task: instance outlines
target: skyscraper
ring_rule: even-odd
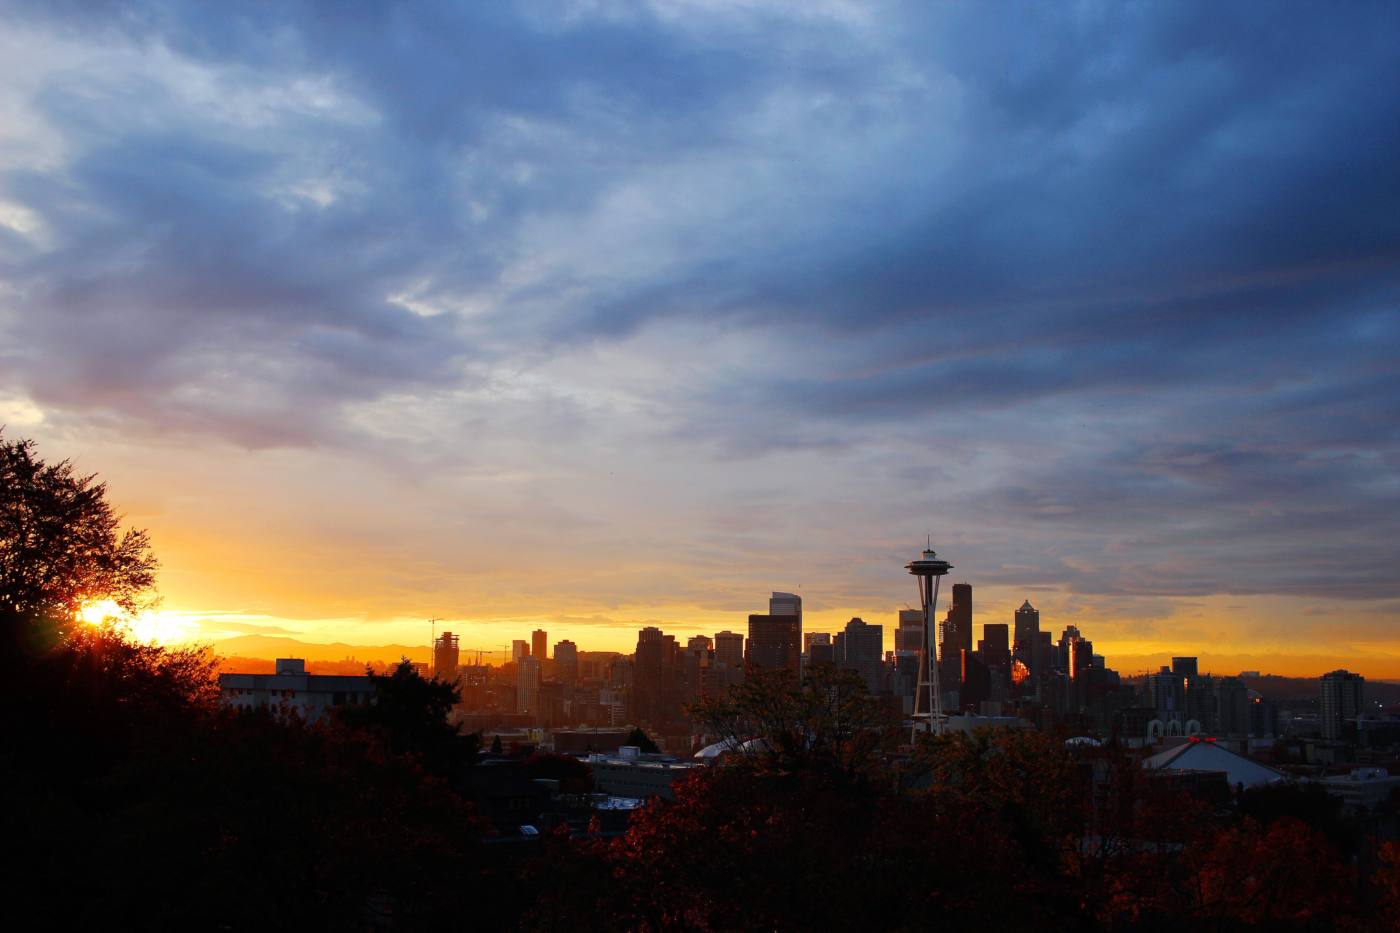
[[[733,669],[742,669],[744,657],[744,636],[738,633],[734,633],[726,630],[715,634],[715,660],[717,664],[723,664]]]
[[[517,712],[538,712],[538,701],[541,676],[541,667],[539,661],[526,655],[519,660],[517,674]]]
[[[512,661],[517,662],[525,658],[530,656],[530,646],[528,642],[524,640],[517,639],[512,641]]]
[[[799,595],[775,591],[770,594],[769,614],[775,616],[796,616],[800,621],[802,614],[802,601]]]
[[[923,613],[917,609],[905,609],[898,612],[898,628],[895,634],[895,648],[897,655],[901,652],[911,652],[917,654],[921,649],[920,642],[923,630]]]
[[[802,646],[802,609],[801,596],[776,591],[771,594],[768,615],[750,615],[748,637],[746,645],[746,661],[749,666],[764,669],[786,669],[796,675],[800,673]]]
[[[1039,648],[1040,635],[1039,612],[1026,599],[1020,608],[1014,612],[1014,628],[1013,657],[1026,665],[1033,677],[1038,677],[1043,673],[1040,669]]]
[[[843,631],[837,634],[835,641],[835,652],[838,665],[861,673],[871,694],[884,690],[883,675],[883,627],[866,623],[858,617],[850,620]]]
[[[832,645],[832,634],[823,632],[803,632],[803,654],[810,654],[811,648],[813,644]]]
[[[639,722],[658,723],[667,722],[679,713],[679,691],[677,663],[677,646],[674,636],[664,634],[658,627],[647,627],[639,631],[633,666],[633,714]]]
[[[796,675],[800,672],[801,648],[801,622],[800,615],[753,614],[748,617],[748,639],[746,645],[746,660],[749,666],[761,669],[785,669]]]
[[[533,631],[532,638],[531,655],[542,662],[548,657],[547,634],[544,630],[537,629]]]
[[[555,679],[562,683],[570,684],[576,682],[578,675],[578,650],[575,643],[568,639],[558,642],[554,647],[555,671]]]
[[[1337,740],[1345,737],[1355,732],[1355,721],[1363,709],[1364,677],[1341,669],[1324,674],[1321,680],[1321,730],[1324,739]]]
[[[989,623],[984,625],[984,637],[979,643],[978,650],[983,656],[985,664],[990,668],[1009,668],[1010,661],[1009,626],[1003,623]]]
[[[943,640],[943,651],[959,658],[961,650],[972,650],[973,643],[972,585],[966,583],[955,583],[952,588],[952,601],[944,623]]]

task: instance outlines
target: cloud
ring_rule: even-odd
[[[183,437],[192,445],[341,458],[406,516],[384,548],[393,593],[465,587],[452,565],[482,538],[500,542],[491,565],[520,573],[500,588],[525,598],[530,557],[553,528],[627,571],[547,584],[579,616],[660,595],[728,608],[802,557],[830,570],[832,605],[881,593],[888,568],[838,554],[888,555],[935,523],[981,580],[1118,600],[1304,593],[1358,602],[1396,597],[1400,437],[1386,401],[1400,395],[1391,349],[1400,333],[1399,13],[1381,5],[1340,17],[1298,4],[1259,14],[1197,5],[1044,7],[1024,29],[981,7],[752,4],[516,6],[283,4],[229,9],[151,2],[114,8],[21,3],[0,52],[0,118],[17,130],[0,148],[0,399],[69,436]],[[707,577],[671,576],[655,550],[680,539]],[[462,515],[464,545],[427,530],[436,514]]]

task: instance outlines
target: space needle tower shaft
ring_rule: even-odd
[[[915,743],[919,730],[942,735],[944,723],[937,647],[934,638],[936,631],[935,616],[941,578],[953,568],[949,562],[939,559],[932,548],[930,544],[918,558],[906,565],[907,571],[917,579],[923,613],[922,641],[919,659],[919,680],[916,688],[911,736],[911,744]]]

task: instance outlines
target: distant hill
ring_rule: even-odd
[[[312,662],[354,662],[362,673],[365,662],[392,664],[405,657],[415,661],[425,662],[429,660],[429,651],[426,646],[412,646],[396,644],[370,646],[339,643],[322,644],[303,642],[293,638],[250,634],[220,640],[212,644],[214,653],[224,658],[269,662],[268,671],[276,658],[300,658],[306,660],[310,669]]]

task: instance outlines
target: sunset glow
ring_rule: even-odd
[[[83,623],[94,626],[110,625],[122,630],[135,640],[142,643],[172,646],[200,639],[198,623],[178,613],[155,610],[145,610],[136,614],[127,613],[112,600],[97,600],[84,605],[77,615]]]

